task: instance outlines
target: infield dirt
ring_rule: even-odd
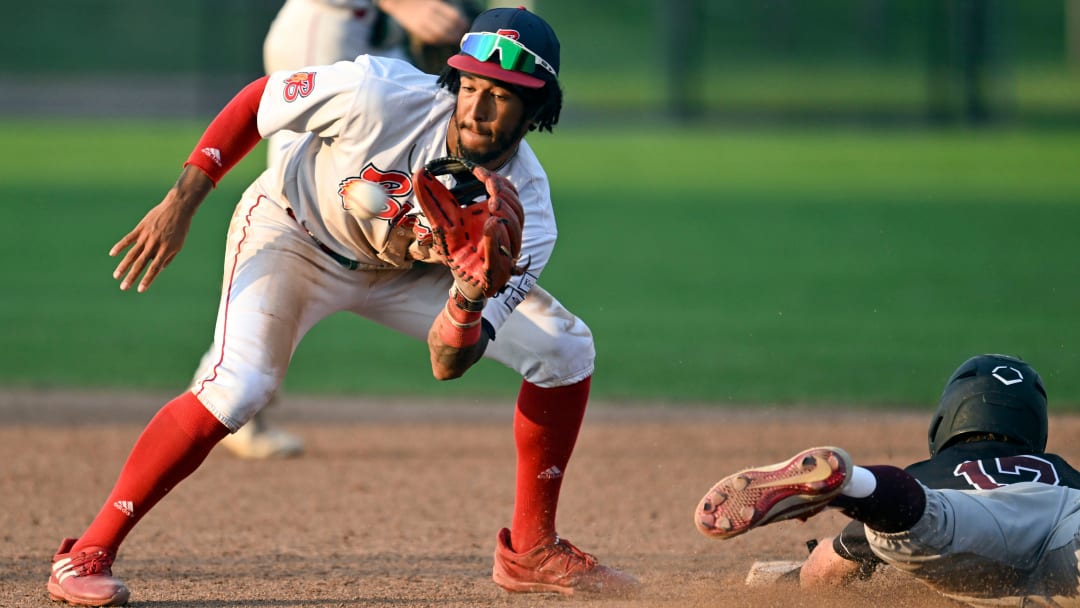
[[[784,522],[729,541],[713,541],[697,534],[691,519],[697,501],[718,478],[743,467],[773,462],[811,444],[836,444],[845,447],[858,462],[905,465],[926,455],[926,413],[760,408],[719,409],[700,406],[592,404],[567,474],[558,521],[561,534],[608,564],[637,574],[645,585],[640,598],[620,600],[507,595],[489,580],[496,530],[509,523],[513,494],[512,403],[433,403],[288,395],[269,417],[305,438],[309,452],[298,460],[242,461],[219,449],[140,523],[124,544],[113,570],[132,588],[132,607],[297,607],[436,606],[448,608],[585,605],[641,607],[792,606],[798,607],[959,606],[896,573],[878,573],[872,580],[830,593],[806,593],[791,585],[751,589],[742,582],[754,560],[801,559],[807,539],[834,533],[845,520],[831,511],[805,523]],[[0,395],[0,607],[52,606],[44,590],[50,559],[62,537],[79,535],[102,504],[139,431],[170,394],[8,390]],[[1080,416],[1052,418],[1049,449],[1071,458],[1064,446],[1080,446]]]

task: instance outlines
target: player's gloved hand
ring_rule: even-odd
[[[175,257],[182,247],[189,231],[194,213],[213,187],[213,183],[208,176],[196,167],[189,165],[183,171],[175,186],[167,193],[163,201],[149,211],[133,230],[126,235],[110,249],[109,256],[115,256],[125,249],[130,247],[114,271],[113,277],[121,281],[121,290],[127,290],[146,270],[136,290],[141,293],[148,289],[155,278]]]
[[[520,254],[524,213],[515,188],[507,179],[468,161],[449,157],[432,161],[413,175],[418,201],[431,226],[435,248],[451,269],[462,292],[470,299],[493,296],[504,287],[511,277],[525,272],[517,263]],[[436,178],[442,175],[452,175],[456,181],[454,188],[448,188]]]

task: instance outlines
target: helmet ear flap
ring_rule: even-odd
[[[936,415],[932,420],[928,433],[928,438],[929,452],[931,456],[936,455],[939,447],[936,443],[935,438],[939,428],[943,419],[942,415]]]

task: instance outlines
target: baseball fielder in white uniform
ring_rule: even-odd
[[[326,65],[341,61],[351,61],[363,53],[407,60],[406,37],[412,45],[433,49],[449,48],[441,62],[456,50],[456,44],[470,26],[460,6],[444,0],[291,0],[286,0],[273,21],[264,40],[263,54],[266,73],[299,69],[305,66]],[[304,446],[302,439],[268,423],[261,409],[248,423],[222,441],[221,445],[237,456],[249,458],[289,457],[302,453]],[[303,134],[282,129],[267,136],[268,167],[278,163],[281,150]],[[192,382],[197,382],[213,363],[216,354],[211,347],[201,360]]]
[[[79,539],[65,538],[55,556],[47,590],[53,598],[80,605],[118,605],[128,600],[129,590],[110,570],[119,545],[143,515],[174,486],[193,472],[222,438],[248,421],[278,388],[297,344],[312,326],[336,311],[349,311],[428,343],[433,375],[440,380],[460,377],[482,356],[498,361],[522,374],[513,427],[518,459],[514,508],[510,525],[497,533],[492,579],[507,591],[625,594],[639,588],[636,578],[603,565],[556,534],[555,517],[562,480],[584,416],[596,353],[588,327],[536,283],[553,250],[556,229],[547,177],[524,137],[531,130],[552,130],[561,108],[558,38],[547,22],[527,10],[506,8],[482,12],[438,79],[398,60],[362,56],[353,61],[275,73],[251,83],[226,106],[202,136],[174,187],[110,253],[126,252],[114,273],[124,289],[146,290],[180,249],[195,211],[214,184],[263,137],[283,129],[305,133],[247,189],[236,208],[228,234],[222,291],[214,342],[216,361],[193,387],[165,405],[143,431],[98,515]],[[518,274],[503,285],[478,285],[464,280],[460,265],[451,270],[431,240],[433,220],[420,213],[414,188],[428,161],[449,155],[468,158],[491,199],[485,207],[507,219],[490,225],[497,230],[512,219],[523,227],[517,242],[498,251],[520,248]],[[379,185],[387,195],[384,213],[359,222],[344,207],[350,189],[363,181]]]

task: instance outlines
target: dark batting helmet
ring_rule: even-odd
[[[992,433],[1005,436],[1010,441],[1027,447],[1034,453],[1044,453],[1048,434],[1047,397],[1043,383],[1037,372],[1021,359],[1005,355],[987,354],[969,358],[948,379],[928,431],[929,449],[931,457],[959,436],[971,433]]]

